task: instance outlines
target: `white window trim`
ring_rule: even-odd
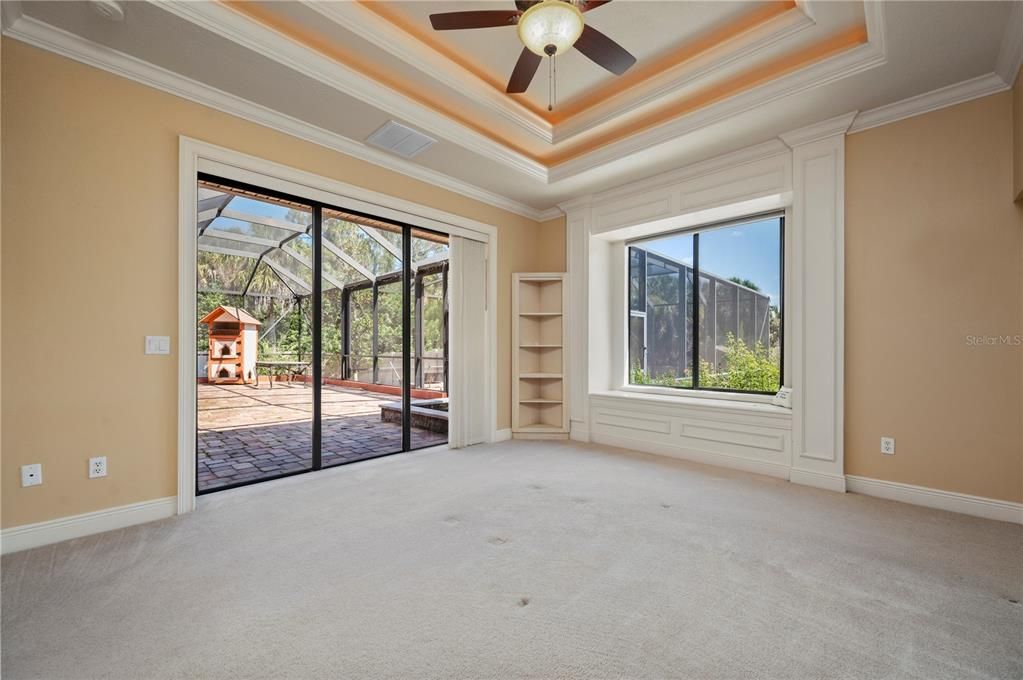
[[[195,359],[192,350],[195,335],[196,255],[195,221],[197,210],[197,173],[203,172],[368,213],[422,227],[488,243],[487,276],[489,281],[497,281],[498,229],[494,226],[386,194],[366,189],[181,135],[179,141],[179,217],[178,386],[178,467],[177,514],[187,513],[195,509],[196,441],[196,398]],[[497,294],[495,285],[487,285],[487,371],[483,378],[489,398],[489,441],[497,441]],[[452,374],[458,370],[452,360]]]
[[[663,387],[654,385],[636,385],[629,382],[629,332],[627,318],[631,313],[627,306],[629,302],[628,273],[629,269],[628,250],[629,244],[621,241],[622,252],[617,274],[622,279],[624,307],[612,319],[612,333],[616,336],[615,348],[623,347],[624,353],[616,352],[613,361],[614,390],[623,393],[656,394],[670,397],[708,399],[714,401],[771,404],[774,395],[700,389]],[[783,292],[782,307],[783,362],[786,366],[789,356],[787,339],[789,331],[789,316],[785,308],[787,295]],[[786,270],[780,273],[783,278],[783,291],[788,291],[789,249],[790,239],[783,238],[782,245],[785,251],[783,259]],[[679,229],[666,226],[659,231],[648,233],[645,238],[655,238],[660,235],[679,233]],[[687,231],[694,232],[719,224],[721,220],[692,225]],[[783,214],[787,226],[791,215],[788,205],[782,209],[770,211],[776,214]],[[765,210],[727,220],[733,222],[763,214]],[[783,376],[783,386],[791,387],[787,370]]]
[[[784,476],[791,481],[845,491],[843,439],[844,287],[844,137],[855,114],[847,114],[783,135],[778,139],[615,189],[564,204],[571,302],[569,309],[570,372],[572,393],[571,434],[573,439],[599,442]],[[661,232],[699,226],[780,209],[785,209],[785,384],[794,390],[791,410],[763,403],[771,396],[678,390],[657,391],[656,386],[627,386],[627,283],[624,242]]]

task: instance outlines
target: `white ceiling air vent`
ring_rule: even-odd
[[[406,158],[412,158],[434,144],[436,140],[394,121],[390,120],[370,135],[366,140],[369,144],[391,152]]]

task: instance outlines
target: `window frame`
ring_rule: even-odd
[[[786,384],[785,363],[786,341],[786,233],[787,210],[773,210],[728,220],[697,225],[681,229],[671,229],[623,242],[625,279],[627,286],[625,305],[625,375],[621,389],[647,393],[725,398],[738,396],[755,401],[769,401],[777,391],[769,392],[700,386],[699,381],[700,341],[701,327],[698,310],[700,300],[699,234],[704,232],[774,219],[779,220],[779,341],[778,345],[779,367],[779,389]],[[631,291],[631,255],[633,247],[677,235],[693,235],[693,264],[692,268],[694,291],[691,302],[684,311],[684,315],[692,311],[693,339],[693,349],[689,367],[692,375],[692,387],[635,384],[631,382],[632,373],[631,320],[642,315],[644,319],[644,339],[648,338],[646,303],[646,258],[644,257],[644,281],[641,285],[644,308],[642,313],[633,310]],[[648,363],[648,346],[645,340],[643,350],[644,371]]]

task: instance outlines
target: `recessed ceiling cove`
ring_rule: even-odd
[[[545,54],[525,87],[507,87],[524,49],[517,22],[538,0],[251,1],[175,0],[123,3],[123,21],[107,21],[86,2],[53,0],[3,0],[1,16],[5,35],[467,196],[538,219],[553,215],[559,203],[736,151],[778,145],[786,132],[833,118],[856,113],[853,127],[874,125],[1008,88],[1023,53],[1023,11],[1013,2],[901,2],[798,0],[754,1],[578,0],[584,35],[587,26],[617,43],[630,59],[601,63],[589,45],[568,44],[579,27],[569,19],[557,53],[556,96],[553,108]],[[395,148],[375,146],[367,139],[390,120],[437,141],[408,159]],[[496,12],[513,20],[469,30],[436,30],[430,17],[450,12]]]
[[[637,59],[621,76],[599,67],[577,49],[556,56],[557,106],[550,110],[549,74],[542,71],[522,94],[506,92],[509,76],[523,50],[513,19],[505,25],[469,30],[433,30],[430,15],[470,11],[492,12],[501,9],[498,2],[425,2],[421,1],[321,3],[227,2],[233,11],[325,56],[387,85],[418,104],[439,113],[546,169],[551,168],[778,79],[869,44],[871,27],[863,2],[816,3],[812,15],[807,4],[788,0],[765,2],[671,2],[621,0],[601,4],[583,15],[586,23],[613,39]],[[508,14],[515,14],[516,3],[506,0]],[[863,57],[878,60],[877,51]]]

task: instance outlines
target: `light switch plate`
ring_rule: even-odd
[[[21,483],[22,487],[28,487],[42,484],[42,475],[41,464],[21,465]]]
[[[145,354],[150,355],[170,355],[170,336],[146,336],[145,341]]]

